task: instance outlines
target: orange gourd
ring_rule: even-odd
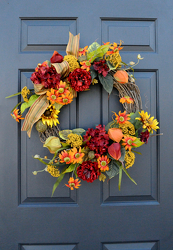
[[[128,75],[126,71],[122,70],[118,70],[114,75],[114,77],[116,80],[117,81],[122,84],[128,83]]]

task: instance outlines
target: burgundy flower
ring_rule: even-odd
[[[84,142],[86,142],[86,144],[89,148],[90,150],[95,152],[95,156],[98,157],[107,152],[107,150],[109,142],[109,137],[105,130],[105,124],[102,128],[102,125],[98,125],[97,127],[96,125],[96,129],[90,128],[86,131],[86,133],[83,138],[84,138]]]
[[[78,92],[85,91],[83,90],[89,89],[89,87],[91,83],[92,79],[89,71],[88,73],[87,71],[80,68],[75,69],[73,72],[71,72],[68,78],[68,80],[70,83],[72,88]]]
[[[145,132],[141,132],[140,137],[141,142],[145,142],[146,145],[148,143],[148,141],[150,134],[147,129]]]
[[[44,62],[36,68],[34,73],[31,76],[31,81],[35,84],[41,84],[45,86],[45,88],[53,88],[57,87],[57,86],[60,82],[61,75],[57,73],[55,68],[53,66],[49,67],[46,62]]]
[[[101,173],[98,167],[98,162],[84,161],[77,169],[77,173],[78,177],[85,181],[89,182],[93,183],[92,182],[98,178]]]
[[[98,71],[98,73],[103,75],[105,78],[107,76],[109,69],[107,65],[105,60],[101,60],[98,62],[94,62],[93,66],[96,71]]]
[[[50,62],[53,63],[61,63],[63,60],[63,56],[61,55],[56,51],[54,51],[54,52],[51,58],[50,57]]]

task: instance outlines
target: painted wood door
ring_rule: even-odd
[[[0,100],[0,117],[1,121],[0,132],[0,157],[1,161],[0,174],[0,250],[85,250],[173,250],[173,187],[172,148],[173,135],[172,131],[173,117],[171,113],[173,88],[172,79],[173,48],[172,44],[173,30],[173,4],[171,0],[131,1],[76,0],[52,1],[39,0],[35,1],[9,0],[1,0],[0,5]],[[139,53],[144,58],[136,68],[135,72],[136,82],[140,89],[143,102],[143,109],[158,118],[164,136],[152,138],[149,143],[141,148],[142,156],[137,157],[134,167],[129,170],[130,175],[135,179],[138,185],[136,186],[124,175],[122,190],[118,192],[118,179],[114,178],[108,183],[101,184],[98,180],[90,184],[83,182],[79,190],[71,191],[63,185],[68,182],[68,176],[60,185],[56,191],[54,197],[50,198],[52,189],[55,179],[45,172],[36,176],[31,173],[35,170],[43,169],[41,165],[31,157],[36,154],[47,155],[47,151],[40,142],[35,128],[29,140],[25,132],[21,132],[21,126],[11,119],[10,112],[17,102],[17,98],[4,99],[9,95],[19,91],[26,85],[31,88],[30,76],[37,64],[49,59],[55,49],[64,56],[69,31],[75,35],[80,32],[80,48],[89,45],[96,40],[100,43],[109,41],[114,42],[124,41],[124,48],[121,54],[124,62],[135,61]],[[91,86],[91,91],[79,94],[77,99],[70,105],[62,110],[60,120],[62,129],[80,127],[86,128],[93,127],[97,124],[105,124],[111,120],[111,111],[117,111],[122,108],[117,97],[118,93],[114,90],[109,100],[107,95],[100,85]]]

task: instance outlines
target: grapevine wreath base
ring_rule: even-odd
[[[107,176],[109,180],[119,174],[118,186],[121,187],[122,171],[126,174],[132,182],[136,183],[128,173],[127,169],[133,166],[135,159],[136,148],[148,142],[149,137],[158,129],[158,121],[142,110],[142,103],[139,89],[135,82],[133,74],[134,68],[143,58],[138,53],[137,62],[123,63],[119,52],[122,48],[121,44],[107,42],[100,46],[97,42],[92,43],[89,47],[79,48],[79,42],[80,34],[74,36],[69,32],[69,41],[66,50],[67,55],[63,57],[55,50],[50,60],[37,65],[35,72],[30,76],[35,89],[29,89],[25,86],[19,93],[12,95],[7,98],[18,95],[23,96],[23,101],[19,102],[12,111],[12,117],[18,122],[23,119],[22,131],[26,131],[30,138],[33,125],[35,124],[43,147],[47,147],[51,154],[53,154],[53,158],[42,157],[36,154],[34,157],[45,165],[45,169],[32,172],[35,176],[39,172],[45,171],[57,178],[52,191],[52,195],[59,184],[62,180],[65,174],[70,174],[71,176],[66,186],[72,190],[79,187],[82,181],[92,182],[97,179],[104,182]],[[85,91],[95,84],[101,84],[105,90],[110,95],[114,86],[119,91],[119,97],[125,112],[113,113],[112,121],[105,126],[100,124],[95,128],[90,128],[86,131],[82,128],[59,130],[59,124],[58,115],[62,107],[71,103],[77,95],[77,92]],[[29,108],[25,118],[21,117],[24,111]],[[20,111],[16,108],[20,105]]]

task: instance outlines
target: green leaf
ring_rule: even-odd
[[[77,129],[73,129],[72,132],[73,133],[79,135],[84,134],[82,133],[87,133],[85,132],[87,131],[82,128],[75,128]]]
[[[115,70],[117,68],[115,67],[108,61],[106,61],[108,66],[110,70]]]
[[[122,175],[122,164],[119,168],[119,181],[118,186],[120,192],[121,187]]]
[[[54,106],[56,110],[60,110],[63,105],[58,103],[54,103],[53,106]]]
[[[20,102],[12,109],[11,113],[20,105],[24,102]]]
[[[65,147],[70,145],[64,142],[61,142],[62,146]]]
[[[67,168],[63,173],[63,174],[68,173],[74,171],[76,165],[74,164],[72,164],[68,167]]]
[[[140,117],[139,110],[138,110],[134,113],[130,113],[130,122],[134,124],[134,122],[135,122],[137,117]]]
[[[64,177],[65,174],[62,173],[58,178],[53,187],[52,193],[51,197],[53,197],[53,195],[56,189]]]
[[[136,119],[136,118],[140,118],[139,110],[138,109],[135,113],[131,113],[130,116],[130,120],[129,121],[134,125],[136,130],[140,129],[142,126],[142,122]]]
[[[134,181],[133,177],[132,179],[131,177],[125,168],[123,168],[123,170],[131,181],[135,184],[137,185],[138,184]]]
[[[20,92],[13,94],[4,98],[7,98],[5,99],[9,98],[20,95],[22,93]]]
[[[119,173],[119,167],[116,162],[117,161],[113,160],[109,163],[109,169],[110,170],[106,171],[107,176],[108,174],[109,179],[113,178],[115,176]]]
[[[108,73],[106,77],[105,77],[100,74],[98,74],[99,79],[101,83],[106,91],[106,93],[107,91],[110,95],[113,89],[113,79],[111,75],[109,74]]]
[[[83,56],[78,57],[78,61],[80,62],[88,60],[87,59],[87,55],[81,55]]]
[[[132,146],[136,148],[142,146],[144,143],[145,142],[141,142],[139,138],[137,138],[132,142],[134,143],[138,146]]]
[[[51,67],[51,62],[48,60],[46,60],[48,66]]]
[[[24,109],[30,108],[28,107],[32,106],[33,103],[37,100],[39,96],[35,94],[30,97],[28,102],[24,102],[21,106],[21,114],[26,110]]]
[[[93,42],[88,48],[88,53],[87,51],[88,54],[96,50],[97,50],[98,46],[99,48],[100,46],[97,42]]]
[[[138,120],[136,120],[135,125],[135,129],[138,130],[142,127],[142,122]]]
[[[71,131],[73,130],[61,130],[60,132],[59,130],[59,135],[61,139],[66,140],[68,139],[68,135],[73,132]]]
[[[119,126],[116,122],[115,124],[115,121],[112,121],[108,123],[105,127],[106,132],[109,132],[107,131],[111,128],[119,128]]]
[[[112,121],[108,123],[105,127],[106,132],[108,132],[108,131],[111,127],[111,125],[115,122],[113,121]]]
[[[90,75],[91,73],[92,80],[96,78],[98,74],[97,71],[93,70],[90,70]]]
[[[143,154],[139,152],[134,150],[130,150],[133,152],[137,154],[141,155]]]
[[[103,45],[101,46],[96,42],[95,42],[91,45],[89,46],[93,46],[91,48],[91,52],[88,52],[87,56],[87,60],[90,60],[91,64],[96,58],[102,58],[107,51],[108,51],[109,47],[109,45]],[[99,45],[99,47],[97,46]]]
[[[121,157],[119,159],[120,162],[123,162],[125,158],[125,155],[126,151],[124,147],[121,147]]]

